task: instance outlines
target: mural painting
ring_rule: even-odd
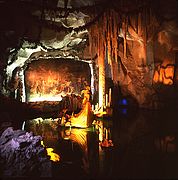
[[[27,100],[28,102],[43,101],[59,101],[63,99],[61,98],[65,96],[68,94],[73,94],[80,95],[82,90],[86,87],[84,86],[90,85],[90,69],[88,63],[76,61],[66,60],[53,60],[53,63],[51,63],[51,60],[42,60],[38,61],[33,61],[29,66],[25,73],[25,78],[26,90]]]

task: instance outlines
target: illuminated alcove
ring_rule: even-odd
[[[25,70],[25,84],[26,98],[26,102],[47,101],[61,101],[64,96],[73,94],[80,95],[82,90],[86,88],[84,87],[91,84],[91,74],[89,64],[85,62],[65,59],[39,59],[41,60],[32,61]]]

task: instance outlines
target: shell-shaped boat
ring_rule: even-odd
[[[65,125],[67,127],[75,127],[84,128],[89,127],[92,123],[93,118],[93,114],[90,102],[86,102],[81,111],[77,114],[73,114],[69,120]]]

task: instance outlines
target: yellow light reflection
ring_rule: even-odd
[[[65,130],[65,134],[64,132],[63,137],[65,139],[69,139],[75,142],[85,151],[87,151],[87,133],[85,129],[76,129],[72,128],[72,129]]]
[[[62,137],[65,139],[69,139],[73,142],[79,145],[83,153],[83,159],[82,157],[83,164],[82,169],[83,167],[85,171],[88,172],[89,168],[88,150],[88,146],[87,133],[86,129],[79,129],[75,128],[71,128],[61,132]]]
[[[100,110],[95,110],[94,113],[97,117],[102,117],[102,116],[107,114],[107,112],[102,108],[98,109]]]
[[[55,162],[61,161],[60,160],[60,156],[52,151],[54,151],[54,149],[52,148],[46,148],[47,152],[47,153],[50,157],[50,160],[54,161]]]
[[[47,148],[45,146],[43,141],[41,141],[41,145],[46,148],[46,149],[47,151],[47,155],[50,156],[50,160],[54,161],[55,162],[61,161],[60,160],[60,156],[52,151],[54,151],[54,149],[52,148]]]

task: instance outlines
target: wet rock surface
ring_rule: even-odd
[[[34,136],[30,131],[30,133],[25,131],[19,130],[15,130],[14,131],[12,127],[8,127],[2,134],[0,138],[0,162],[1,170],[0,168],[1,176],[4,177],[31,177],[35,176],[40,177],[51,177],[51,163],[45,149],[44,148],[41,144],[41,137],[39,136]]]

